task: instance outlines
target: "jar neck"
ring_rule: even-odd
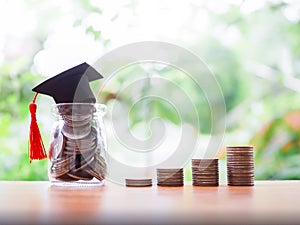
[[[62,119],[66,115],[71,116],[90,115],[94,117],[101,117],[105,115],[106,111],[106,107],[104,104],[90,103],[61,103],[57,104],[52,105],[52,114],[58,119]]]

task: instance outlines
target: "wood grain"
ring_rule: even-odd
[[[300,181],[256,181],[255,187],[232,187],[222,184],[218,187],[194,187],[187,183],[184,187],[160,187],[156,186],[139,188],[132,188],[110,183],[102,187],[84,188],[76,188],[51,186],[49,182],[0,181],[0,224],[244,224],[300,224]]]

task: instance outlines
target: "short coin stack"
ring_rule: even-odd
[[[52,177],[61,181],[76,181],[81,180],[83,181],[92,180],[94,176],[97,180],[101,181],[104,179],[106,171],[106,164],[104,159],[101,155],[101,146],[99,138],[100,138],[96,128],[92,124],[93,113],[96,111],[93,105],[85,104],[76,104],[64,105],[58,105],[58,110],[61,117],[62,124],[58,125],[54,133],[54,138],[51,144],[50,150],[51,154],[50,160],[51,162],[50,172]]]
[[[219,174],[218,159],[192,159],[192,175],[193,185],[196,186],[218,186],[219,184]]]
[[[184,176],[183,172],[183,168],[157,168],[157,185],[160,186],[183,186],[184,184],[184,179],[183,181]]]
[[[253,147],[251,146],[229,146],[225,149],[227,149],[227,177],[228,185],[235,186],[253,186],[254,184],[254,166],[253,151]]]
[[[152,186],[152,179],[125,179],[126,186],[131,187],[141,187]]]

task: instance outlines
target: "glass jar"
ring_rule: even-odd
[[[52,184],[66,186],[87,186],[102,185],[104,184],[107,168],[105,160],[105,156],[107,149],[106,138],[103,121],[103,117],[106,110],[106,106],[102,104],[84,103],[61,103],[53,106],[53,111],[56,118],[52,133],[52,138],[49,153],[49,165],[48,172],[49,178]]]

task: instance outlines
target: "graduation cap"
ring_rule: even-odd
[[[79,65],[65,71],[45,81],[32,89],[35,92],[47,95],[52,96],[56,103],[95,103],[96,100],[89,86],[89,82],[102,78],[102,77],[96,70],[86,63],[83,63]]]
[[[40,133],[37,123],[36,118],[36,111],[37,107],[35,103],[38,93],[47,95],[52,97],[56,103],[95,103],[96,101],[95,97],[89,85],[89,82],[99,79],[104,78],[92,67],[86,63],[82,63],[59,74],[45,81],[32,89],[36,93],[32,102],[29,107],[31,115],[31,119],[29,141],[29,155],[30,161],[37,159],[43,159],[47,157],[43,142]]]

